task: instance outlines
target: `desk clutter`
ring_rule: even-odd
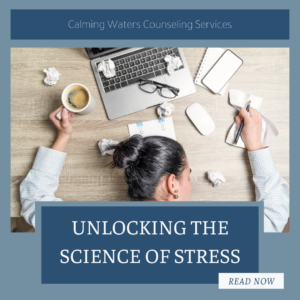
[[[160,58],[161,58],[156,64],[155,61],[151,64],[151,60],[144,59],[143,63],[150,62],[146,68],[153,66],[152,71],[158,71],[159,69],[157,65],[161,63],[165,62],[167,67],[166,69],[169,75],[173,74],[175,70],[179,70],[183,65],[183,64],[180,57],[178,56],[173,52],[169,54],[165,55],[165,57],[164,58],[161,54]],[[99,63],[97,67],[98,71],[103,73],[106,79],[107,78],[112,78],[116,76],[116,66],[114,62],[110,59],[106,60],[104,60]],[[138,72],[139,69],[141,73],[140,75],[144,74],[142,70],[146,70],[138,67],[142,66],[139,62],[137,65],[137,61],[135,61],[136,57],[133,58],[127,61],[131,63],[127,65],[131,67],[133,71]],[[132,79],[136,78],[138,74],[136,76],[132,75],[136,73],[130,71],[129,75],[130,75]],[[129,73],[120,72],[120,76],[121,74],[125,75]],[[121,71],[124,69],[121,69],[117,68],[117,71]],[[153,60],[156,58],[158,57],[154,57]],[[169,53],[169,51],[168,52],[165,53]]]
[[[213,91],[213,89],[209,87],[214,85],[211,81],[213,77],[218,83],[218,92],[214,91],[216,94],[224,95],[229,83],[225,80],[232,77],[242,64],[242,60],[229,50],[225,50],[221,48],[207,48],[201,63],[194,82],[198,85],[208,90]],[[140,134],[144,136],[155,135],[163,135],[176,140],[176,137],[172,118],[162,118],[171,116],[175,106],[167,101],[158,106],[157,111],[160,119],[128,125],[130,136],[136,134]],[[215,124],[213,120],[204,108],[198,103],[194,103],[187,108],[186,113],[192,122],[202,135],[209,135],[215,130]],[[229,92],[230,104],[239,111],[243,107],[251,100],[251,107],[256,108],[259,112],[262,101],[262,98],[240,91],[231,89]],[[173,87],[148,80],[147,82],[139,85],[142,89],[148,93],[154,93],[158,88],[162,97],[168,98],[172,98],[177,95],[180,89]],[[266,116],[262,115],[263,126],[262,131],[262,141],[265,147],[270,142],[278,135],[278,131],[273,123]],[[183,65],[180,57],[171,52],[167,51],[162,59],[166,62],[169,75],[173,74],[175,70],[180,69]],[[116,76],[115,63],[110,59],[101,61],[98,65],[98,71],[103,73],[106,78],[112,78]],[[239,129],[234,121],[226,140],[226,143],[240,147],[245,148],[245,144],[241,138],[235,144],[235,138]],[[44,80],[45,84],[52,86],[56,84],[61,75],[55,68],[43,69],[47,76]],[[105,150],[107,146],[114,141],[111,140],[104,140],[99,142],[99,147],[103,155],[108,154]],[[225,73],[229,66],[233,65],[236,63],[230,74]],[[169,94],[175,90],[177,94]],[[219,63],[226,60],[226,62]]]
[[[209,91],[219,95],[224,95],[228,86],[229,81],[242,65],[243,61],[231,51],[220,48],[208,48],[205,53],[196,76],[194,83]],[[172,117],[170,117],[175,108],[174,105],[168,102],[164,102],[157,107],[157,112],[160,119],[140,122],[128,125],[129,135],[139,134],[145,137],[155,135],[168,137],[176,140],[174,126]],[[185,110],[188,117],[201,134],[204,136],[211,134],[215,129],[215,123],[205,108],[198,103],[194,103]],[[229,89],[229,95],[230,103],[238,112],[242,107],[251,106],[259,111],[262,103],[262,98],[234,89]],[[266,116],[262,115],[263,126],[262,127],[262,140],[264,147],[278,135],[278,131],[275,126]],[[237,147],[246,148],[242,138],[237,138],[238,128],[236,123],[234,122],[230,130],[226,139],[226,143]],[[169,75],[173,74],[174,69],[178,69],[183,65],[179,57],[167,55],[164,60],[168,63],[167,68]],[[221,172],[217,171],[210,171],[206,173],[208,179],[212,182],[214,187],[218,187],[225,179]],[[103,155],[112,153],[104,149],[118,142],[105,139],[99,142],[99,147]],[[148,93],[155,92],[150,89]]]
[[[124,196],[127,188],[122,171],[111,172],[106,166],[112,159],[111,155],[102,156],[97,144],[103,138],[121,141],[129,137],[128,124],[158,119],[157,107],[168,99],[160,98],[160,103],[143,111],[112,121],[108,119],[102,102],[102,96],[95,81],[90,61],[83,48],[11,48],[11,95],[10,99],[11,113],[11,215],[19,218],[21,213],[19,183],[29,170],[38,145],[50,146],[56,132],[54,127],[49,123],[48,114],[60,105],[60,94],[69,83],[78,82],[87,86],[95,98],[96,107],[93,113],[85,116],[76,114],[71,120],[74,132],[67,149],[68,154],[60,180],[60,187],[56,193],[57,197],[65,200],[80,201],[84,200],[99,201],[99,196],[109,201],[115,201]],[[222,42],[215,46],[208,46],[230,49],[243,59],[243,65],[230,81],[223,96],[214,94],[194,83],[196,75],[207,48],[186,47],[182,49],[185,56],[182,60],[188,67],[196,93],[190,96],[167,102],[174,105],[175,109],[172,114],[176,138],[184,147],[192,167],[191,181],[193,186],[190,201],[208,201],[218,199],[222,201],[254,201],[254,186],[251,179],[252,175],[246,148],[237,148],[225,142],[238,111],[230,104],[228,92],[233,88],[263,98],[260,112],[270,119],[279,131],[279,135],[269,145],[278,170],[285,180],[290,181],[290,154],[289,149],[290,133],[289,85],[290,79],[290,48],[267,48],[251,47],[251,43],[246,47],[239,48]],[[216,128],[209,136],[202,136],[184,112],[192,103],[199,103],[208,113],[214,121]],[[54,66],[62,75],[54,86],[46,86],[44,82],[46,75],[43,70]],[[227,181],[216,188],[208,179],[206,173],[212,170],[221,171]],[[176,87],[186,86],[183,82],[172,84]],[[185,69],[181,69],[175,71],[172,78]],[[239,193],[233,192],[238,185]],[[163,114],[161,118],[169,118]]]
[[[148,75],[143,78],[145,71],[141,72],[140,77],[135,76],[135,68],[137,71],[143,67],[138,61],[144,62],[148,65],[144,69],[150,67],[146,72],[152,72],[159,68],[160,64],[167,70],[164,74],[172,77],[175,70],[186,69],[182,60],[183,54],[180,57],[178,48],[153,48],[154,50],[147,50],[152,48],[147,48],[139,50],[138,54],[125,57],[124,64],[127,62],[129,69],[132,68],[133,73],[127,74],[127,81],[137,77],[135,81],[137,89],[153,95],[157,91],[160,96],[168,99],[156,108],[159,119],[148,121],[143,121],[128,125],[128,128],[130,137],[136,134],[140,134],[144,137],[156,135],[163,136],[176,140],[176,136],[173,121],[171,115],[175,108],[174,104],[167,102],[181,95],[180,92],[184,87],[185,82],[177,81],[179,86],[168,85],[165,79],[163,83],[163,77],[160,77],[161,81],[153,81]],[[207,48],[195,78],[194,83],[211,92],[218,95],[224,95],[227,89],[230,80],[236,73],[244,61],[231,51],[220,48]],[[199,103],[195,103],[186,108],[186,113],[191,122],[197,129],[201,135],[205,136],[210,134],[214,131],[216,126],[214,121],[204,107]],[[230,103],[238,112],[242,107],[246,108],[247,104],[259,111],[262,103],[263,99],[245,92],[233,89],[229,89],[229,95]],[[119,61],[115,60],[115,62],[109,58],[97,64],[97,70],[106,78],[116,78],[119,73],[124,71],[120,69]],[[274,124],[266,116],[262,115],[262,141],[264,146],[268,145],[274,138],[278,136],[278,131]],[[238,147],[245,148],[245,144],[239,136],[238,127],[234,121],[226,139],[226,143]],[[102,139],[98,145],[102,155],[112,155],[114,151],[109,149],[120,142],[109,139]],[[56,84],[61,75],[55,68],[43,69],[47,76],[44,80],[45,84],[52,86]],[[208,179],[212,182],[214,186],[219,186],[222,182],[226,182],[224,176],[218,171],[210,171],[207,173]],[[164,75],[161,72],[158,76]]]

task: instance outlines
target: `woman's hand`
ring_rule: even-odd
[[[245,144],[248,151],[254,151],[263,149],[264,147],[261,140],[262,128],[262,121],[261,114],[255,109],[251,107],[249,109],[249,115],[245,108],[241,108],[239,115],[235,117],[235,121],[236,121],[238,127],[240,127],[242,120],[243,118],[244,120],[244,125],[241,134],[242,139]]]
[[[74,114],[73,112],[69,112],[64,106],[60,106],[60,107],[51,113],[49,117],[57,129],[58,131],[58,136],[68,138],[70,138],[73,131],[73,128],[70,122],[70,118],[74,116]],[[63,119],[59,120],[55,117],[57,113],[62,110],[61,117]]]
[[[58,131],[58,135],[56,140],[52,147],[51,146],[52,149],[64,152],[70,138],[73,131],[73,128],[70,122],[70,118],[74,116],[74,112],[69,112],[67,109],[62,106],[61,106],[50,114],[49,118],[53,123],[57,129]],[[56,114],[63,109],[62,113],[61,114],[61,120],[56,119]]]

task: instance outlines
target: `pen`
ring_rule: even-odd
[[[237,133],[233,144],[236,145],[240,137],[240,135],[244,125],[244,118],[241,123],[240,127]],[[250,107],[251,101],[252,100],[250,100],[247,105],[246,110],[248,112]]]

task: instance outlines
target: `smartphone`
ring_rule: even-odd
[[[237,71],[243,64],[243,60],[231,51],[227,49],[224,53],[210,70],[204,77],[202,80],[203,85],[204,85],[215,94],[219,93],[222,89],[229,81]]]

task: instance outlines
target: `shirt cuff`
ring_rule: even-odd
[[[263,174],[272,173],[276,172],[276,168],[271,152],[269,148],[263,148],[265,149],[254,151],[248,151],[248,154],[251,167],[253,175],[258,175]]]
[[[32,169],[38,171],[42,172],[59,177],[61,173],[67,153],[40,146],[37,153]]]

